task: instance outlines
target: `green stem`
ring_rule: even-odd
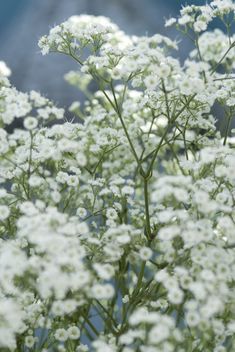
[[[198,54],[198,58],[199,56],[200,61],[203,61],[200,48],[199,45],[199,40],[198,42],[199,37],[197,34],[197,38],[195,39],[195,43],[194,41]],[[202,71],[205,84],[207,82],[206,77],[205,70]]]
[[[136,296],[139,292],[141,288],[142,284],[142,282],[144,275],[146,263],[144,260],[142,263],[138,277],[138,278],[135,290],[133,291],[132,298]]]
[[[148,188],[148,184],[149,178],[144,177],[144,191],[145,209],[145,214],[146,220],[145,218],[146,224],[146,236],[149,241],[153,240],[152,239],[151,229],[150,220],[149,205]]]
[[[139,160],[138,156],[136,152],[133,144],[130,137],[121,114],[117,101],[114,89],[112,82],[111,83],[111,88],[115,103],[115,105],[113,104],[108,96],[104,90],[103,92],[108,99],[110,103],[111,103],[119,118],[124,131],[129,143],[130,147],[138,165],[139,165]]]
[[[164,132],[158,145],[154,153],[148,169],[147,174],[148,175],[150,174],[153,168],[153,166],[163,142],[165,140],[166,136],[170,129],[173,125],[176,120],[189,105],[191,101],[195,98],[196,94],[195,94],[191,96],[187,102],[174,117],[169,122],[167,127]]]
[[[97,303],[106,314],[108,318],[110,321],[111,322],[112,322],[114,327],[116,327],[117,324],[113,317],[108,310],[109,309],[106,309],[97,299],[96,301]],[[112,327],[111,325],[111,328],[113,331]]]
[[[226,145],[227,140],[230,126],[232,118],[232,114],[231,111],[230,111],[227,122],[226,127],[225,134],[224,138],[223,145]]]
[[[227,76],[229,77],[224,77],[213,79],[213,81],[217,81],[230,80],[235,79],[235,76]]]
[[[212,68],[211,74],[213,74],[216,70],[218,67],[222,62],[229,52],[235,45],[235,40],[234,43],[233,41],[227,50],[221,58],[213,69]]]
[[[99,336],[99,332],[98,331],[95,327],[91,322],[89,318],[90,317],[88,317],[84,314],[82,314],[86,322],[90,327],[93,332],[98,336]]]

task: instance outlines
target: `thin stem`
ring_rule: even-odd
[[[162,136],[158,145],[153,154],[153,156],[148,169],[147,174],[148,175],[152,172],[153,166],[156,159],[159,151],[162,145],[162,144],[166,137],[172,124],[170,123],[169,123]]]
[[[113,317],[108,310],[109,309],[106,309],[97,299],[96,301],[97,303],[101,308],[107,315],[108,317],[112,322],[114,326],[115,328],[117,324]]]
[[[145,214],[146,220],[145,218],[146,224],[146,235],[149,241],[151,241],[152,237],[151,230],[150,220],[149,205],[148,187],[148,184],[149,178],[144,177],[144,191],[145,209]]]
[[[140,273],[139,271],[138,279],[137,283],[136,288],[133,293],[133,296],[135,296],[139,291],[141,287],[143,278],[144,276],[145,269],[146,263],[144,260],[141,266]]]
[[[230,110],[230,113],[229,113],[227,122],[226,127],[225,134],[224,138],[223,145],[226,145],[227,140],[229,131],[232,118],[232,114]]]
[[[131,150],[135,158],[137,163],[139,164],[139,159],[132,142],[126,127],[121,114],[119,110],[112,101],[109,97],[107,93],[103,90],[101,89],[102,92],[105,96],[113,108],[114,110],[117,114],[120,120],[126,136],[128,140]]]
[[[199,56],[200,61],[203,61],[201,53],[200,46],[199,48],[198,36],[197,37],[195,40],[195,43],[194,41],[198,54],[198,58]],[[207,80],[206,81],[206,77],[205,70],[202,71],[204,80],[205,84]]]
[[[136,152],[133,144],[130,137],[121,114],[117,101],[114,89],[112,82],[111,83],[111,88],[115,103],[114,108],[119,118],[123,128],[126,136],[128,140],[130,147],[138,165],[139,165],[139,158]]]
[[[217,81],[230,80],[235,79],[235,76],[232,76],[228,77],[224,77],[213,79],[213,81]]]
[[[161,81],[162,81],[162,89],[164,93],[165,101],[166,105],[166,109],[168,121],[170,121],[171,117],[170,112],[169,102],[168,99],[168,95],[165,85],[163,78]]]
[[[231,44],[224,54],[221,58],[217,63],[215,67],[214,68],[213,70],[212,68],[211,74],[213,74],[216,70],[218,67],[222,62],[229,52],[235,45],[235,41],[231,43]]]
[[[95,167],[93,171],[91,171],[92,176],[93,175],[95,174],[97,169],[102,162],[106,154],[110,153],[114,150],[120,146],[121,146],[121,143],[119,143],[119,144],[115,146],[108,150],[105,150],[98,162]]]
[[[86,322],[90,327],[93,332],[98,336],[99,336],[99,332],[98,331],[95,327],[91,322],[89,318],[90,317],[88,317],[84,314],[82,314]]]
[[[153,155],[153,157],[151,161],[148,169],[147,174],[148,175],[150,174],[153,168],[154,163],[157,157],[159,151],[166,136],[170,129],[173,125],[176,120],[189,105],[192,100],[193,100],[196,95],[197,94],[195,94],[191,96],[187,102],[174,117],[170,120],[166,129],[162,136],[160,141]]]
[[[225,249],[234,249],[235,247],[235,243],[230,243],[232,244],[229,244],[223,247]]]

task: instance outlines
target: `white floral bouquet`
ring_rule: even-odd
[[[84,15],[71,17],[63,23],[51,29],[49,35],[41,38],[39,44],[43,54],[53,52],[65,54],[77,62],[80,71],[71,71],[65,77],[68,82],[82,90],[86,98],[84,103],[74,102],[67,117],[64,111],[36,92],[22,93],[11,86],[7,77],[11,71],[0,61],[0,334],[0,352],[44,352],[48,351],[87,352],[234,352],[235,345],[235,137],[233,137],[232,120],[235,114],[235,37],[233,33],[235,5],[232,0],[214,0],[203,6],[184,6],[179,18],[168,19],[165,26],[176,25],[177,29],[192,40],[194,47],[183,64],[177,58],[178,43],[160,34],[149,37],[128,36],[107,18]],[[212,21],[221,22],[220,29],[207,30]],[[221,116],[216,120],[215,107]]]

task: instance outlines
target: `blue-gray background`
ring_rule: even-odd
[[[68,71],[72,69],[76,69],[76,64],[67,58],[59,55],[50,55],[43,57],[40,53],[37,43],[41,35],[48,33],[49,28],[65,20],[71,15],[83,13],[108,16],[123,29],[130,34],[144,35],[146,34],[151,35],[156,33],[167,34],[174,38],[178,34],[171,29],[166,30],[164,27],[164,18],[177,15],[181,7],[187,1],[177,0],[0,0],[0,60],[5,60],[12,70],[11,82],[20,90],[27,91],[31,89],[39,90],[48,97],[58,102],[63,106],[69,105],[73,100],[77,98],[78,94],[74,89],[66,84],[63,79],[63,75]],[[202,4],[204,0],[188,0],[187,4],[193,3]]]

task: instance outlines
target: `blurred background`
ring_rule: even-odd
[[[144,35],[151,35],[157,33],[166,34],[175,39],[179,35],[172,29],[164,29],[164,19],[177,15],[181,7],[186,1],[178,0],[0,0],[0,60],[4,60],[12,70],[11,82],[20,90],[24,91],[28,91],[32,89],[40,91],[44,95],[65,107],[78,98],[78,92],[64,81],[63,76],[67,71],[78,68],[75,62],[61,55],[52,54],[46,56],[42,56],[37,45],[38,40],[42,35],[47,34],[50,28],[59,23],[65,20],[70,16],[76,14],[87,14],[108,16],[126,32],[129,34]],[[198,5],[204,3],[204,0],[188,0],[186,4],[195,3]]]

